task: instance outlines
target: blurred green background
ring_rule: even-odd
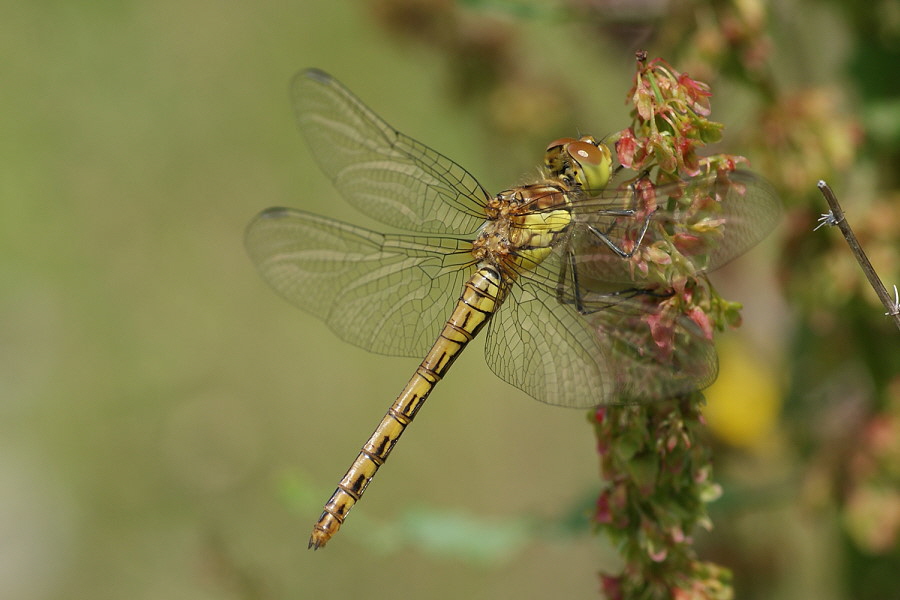
[[[854,60],[874,69],[866,81],[894,78],[896,55],[867,55],[856,46],[869,22],[852,22],[850,4],[787,2],[771,14],[764,3],[688,3],[677,9],[650,2],[634,15],[596,3],[421,2],[31,2],[0,5],[0,311],[0,598],[63,598],[428,598],[597,597],[597,569],[616,569],[615,551],[588,534],[585,516],[599,484],[593,435],[583,412],[547,408],[495,378],[482,362],[480,341],[460,359],[333,544],[321,552],[306,551],[308,532],[343,471],[418,362],[371,355],[341,342],[319,322],[286,304],[262,283],[242,250],[243,229],[255,212],[272,205],[294,206],[363,224],[318,171],[294,124],[286,87],[297,70],[313,65],[336,75],[391,124],[462,163],[491,191],[533,178],[547,140],[578,133],[607,134],[626,126],[634,49],[645,48],[713,85],[713,118],[727,125],[724,152],[749,155],[785,192],[786,225],[763,245],[723,271],[723,295],[746,304],[744,335],[726,334],[721,381],[709,415],[720,446],[724,499],[712,508],[716,529],[702,536],[701,554],[735,569],[739,598],[882,598],[896,572],[897,480],[898,344],[841,246],[803,245],[823,205],[801,199],[820,177],[836,177],[838,193],[855,193],[854,218],[876,211],[873,258],[889,283],[898,282],[896,166],[900,111],[895,87],[870,89],[847,78]],[[890,459],[876,489],[879,512],[851,512],[853,473],[840,452],[864,446],[874,422]],[[877,2],[889,34],[900,30],[900,14]],[[868,517],[887,538],[867,545]],[[830,346],[835,363],[821,363],[814,350]],[[798,101],[776,102],[793,83]],[[861,345],[880,349],[848,361]],[[837,238],[837,231],[819,231],[817,240]],[[880,587],[856,594],[861,580]],[[821,417],[816,403],[835,409]],[[831,255],[824,270],[811,265]]]

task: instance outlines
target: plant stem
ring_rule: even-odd
[[[896,299],[892,298],[860,245],[847,220],[840,204],[835,194],[824,180],[820,180],[817,185],[830,207],[830,211],[822,216],[822,224],[837,226],[843,235],[872,287],[887,310],[886,315],[891,317],[900,330],[900,312],[898,308]]]

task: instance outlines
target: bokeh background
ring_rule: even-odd
[[[393,125],[459,161],[493,191],[533,178],[547,140],[588,131],[600,136],[626,127],[634,51],[643,48],[713,86],[713,118],[728,127],[718,150],[745,155],[783,191],[785,222],[766,242],[713,277],[726,297],[745,303],[743,329],[722,336],[720,381],[710,390],[708,416],[723,497],[710,508],[715,529],[697,534],[701,556],[734,569],[737,598],[900,598],[898,531],[900,527],[900,343],[835,229],[811,231],[825,206],[814,187],[820,177],[830,180],[885,283],[900,283],[898,161],[900,157],[900,9],[895,2],[741,2],[467,1],[334,2],[11,2],[0,5],[0,482],[0,597],[24,600],[51,598],[475,598],[598,597],[597,570],[615,570],[618,560],[608,543],[591,535],[587,515],[600,484],[592,429],[582,412],[545,407],[492,376],[481,359],[481,342],[461,357],[336,540],[325,551],[306,551],[309,529],[346,466],[415,367],[417,361],[374,356],[340,342],[319,322],[284,303],[259,280],[242,248],[243,227],[257,211],[272,205],[295,206],[363,224],[317,170],[294,125],[286,86],[298,69],[314,65],[336,75]]]

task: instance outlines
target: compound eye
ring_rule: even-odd
[[[566,146],[571,143],[578,142],[573,138],[567,137],[555,140],[548,145],[545,152],[548,152],[557,148]]]
[[[573,141],[568,143],[567,150],[572,158],[583,165],[597,165],[601,163],[603,159],[603,153],[599,147],[588,142],[582,141]]]
[[[560,138],[550,143],[547,147],[544,158],[544,164],[548,174],[552,177],[557,178],[561,178],[566,176],[570,169],[570,159],[567,148],[569,144],[577,142],[574,138]]]
[[[607,185],[611,175],[612,161],[611,152],[605,144],[596,144],[585,141],[571,141],[566,146],[566,151],[577,168],[573,174],[576,183],[580,185],[585,192],[592,195],[601,192]]]

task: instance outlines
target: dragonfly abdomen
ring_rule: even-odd
[[[337,532],[350,510],[361,497],[380,466],[384,463],[405,429],[411,422],[433,388],[444,376],[458,355],[486,324],[504,298],[507,290],[506,283],[495,266],[482,264],[466,283],[454,309],[433,346],[365,444],[327,503],[312,532],[309,543],[310,548],[321,548]]]

